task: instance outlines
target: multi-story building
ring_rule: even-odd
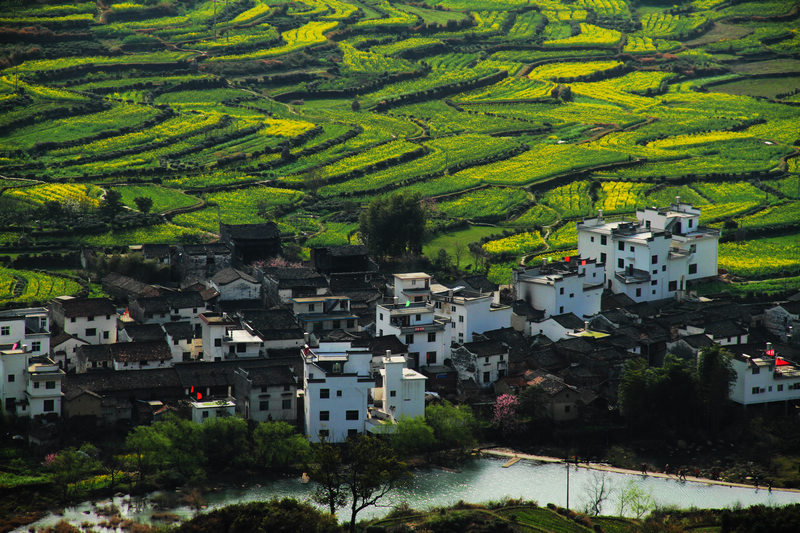
[[[510,306],[494,303],[494,296],[492,292],[486,293],[471,290],[461,287],[449,288],[439,285],[431,285],[431,296],[436,312],[450,318],[452,326],[452,336],[454,341],[461,343],[472,342],[474,333],[481,333],[510,326],[512,310]]]
[[[318,333],[331,330],[358,331],[358,316],[350,312],[350,298],[343,296],[330,296],[322,296],[295,298],[291,300],[293,311],[305,332],[313,332]]]
[[[623,293],[637,302],[663,299],[683,294],[689,281],[716,276],[719,233],[716,229],[704,228],[699,225],[700,210],[682,202],[676,197],[676,203],[665,209],[647,208],[636,212],[637,221],[622,221],[606,222],[601,211],[598,216],[577,223],[578,235],[578,252],[582,257],[595,260],[605,265],[606,286],[616,293]]]
[[[373,414],[381,414],[386,418],[392,421],[396,421],[403,417],[417,417],[425,415],[425,383],[427,378],[421,374],[407,367],[405,356],[392,354],[388,349],[382,360],[382,367],[378,371],[380,378],[380,386],[372,389],[372,396],[375,403]]]
[[[117,324],[118,314],[111,300],[104,298],[77,298],[69,296],[61,296],[51,300],[50,311],[51,322],[57,326],[60,330],[92,344],[112,344],[117,342]]]
[[[376,308],[376,328],[378,336],[389,335],[394,335],[407,346],[409,356],[414,369],[430,365],[441,365],[450,354],[450,348],[452,340],[452,324],[449,317],[442,315],[437,315],[433,304],[427,301],[411,302],[406,299],[405,303],[379,304]]]
[[[332,442],[342,442],[348,437],[365,432],[370,391],[376,384],[370,373],[371,351],[366,347],[354,347],[348,342],[321,342],[318,348],[306,347],[302,349],[304,368],[303,384],[304,396],[305,432],[313,442],[318,442],[322,439]]]
[[[50,334],[48,309],[41,307],[33,308],[15,309],[0,311],[0,347],[8,349],[21,349],[25,345],[32,356],[41,355],[48,355],[50,351]]]
[[[236,369],[234,373],[234,388],[236,395],[237,412],[248,419],[260,422],[271,420],[295,421],[297,417],[297,381],[291,366],[284,364],[271,364],[267,366]]]
[[[481,388],[488,388],[494,383],[508,374],[509,348],[500,342],[491,340],[466,343],[453,350],[452,360],[454,365],[459,371],[459,379],[473,379]]]
[[[141,297],[130,300],[129,311],[131,317],[141,324],[161,324],[179,321],[188,321],[194,326],[199,324],[199,315],[206,311],[206,304],[199,292],[193,291],[170,292],[154,297]]]
[[[203,361],[221,361],[227,359],[249,358],[265,356],[264,341],[252,327],[246,322],[235,319],[225,314],[211,313],[200,314],[202,333]]]
[[[767,349],[762,356],[751,356],[744,354],[733,357],[731,361],[733,369],[736,374],[736,379],[731,387],[729,396],[732,401],[744,405],[762,404],[774,402],[800,401],[800,368],[775,354],[774,350],[768,345]]]
[[[544,318],[565,313],[572,313],[580,317],[588,318],[601,310],[601,298],[605,280],[605,266],[593,259],[583,259],[579,257],[565,257],[564,261],[552,262],[545,262],[541,265],[529,268],[514,270],[512,274],[514,291],[517,299],[525,300],[534,310],[544,311]]]
[[[392,295],[398,303],[412,302],[413,303],[424,302],[430,299],[431,292],[430,288],[431,276],[422,272],[414,273],[401,273],[393,275]]]
[[[30,350],[20,346],[16,349],[0,350],[0,398],[4,412],[10,415],[34,417],[45,414],[55,414],[60,416],[61,410],[61,383],[64,373],[53,360],[45,356],[34,356]]]

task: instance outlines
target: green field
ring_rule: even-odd
[[[433,0],[405,3],[354,0],[245,3],[165,0],[165,15],[154,15],[144,3],[117,4],[106,14],[90,3],[23,5],[1,17],[7,37],[0,45],[0,213],[8,229],[0,232],[0,243],[18,243],[26,233],[75,227],[74,235],[50,240],[68,244],[115,245],[214,238],[220,222],[255,222],[275,217],[283,234],[304,246],[355,242],[357,210],[373,198],[399,192],[419,193],[432,210],[431,230],[469,221],[499,224],[521,235],[489,247],[494,276],[510,255],[536,252],[542,238],[555,248],[574,247],[574,220],[598,211],[627,217],[646,205],[667,205],[676,195],[704,209],[701,221],[730,231],[734,222],[751,243],[771,230],[800,231],[800,191],[797,153],[800,131],[800,37],[792,1],[738,2],[699,0],[680,6],[612,0]],[[105,190],[120,190],[127,215],[135,215],[135,197],[151,197],[154,214],[166,212],[169,220],[109,223],[105,234],[93,226]],[[452,255],[454,242],[476,243],[489,229],[473,225],[465,231],[429,235],[425,253],[432,258],[442,247]],[[776,271],[765,265],[734,267],[743,278],[760,279]],[[47,216],[48,202],[60,202],[72,216],[67,222]],[[775,248],[776,264],[791,260],[792,248]],[[211,192],[206,187],[231,186],[243,188]],[[197,205],[186,214],[169,211]]]

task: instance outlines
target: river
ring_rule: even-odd
[[[358,518],[378,517],[387,513],[392,506],[406,501],[411,507],[420,509],[452,505],[460,500],[473,503],[501,500],[506,497],[533,500],[542,505],[550,503],[566,507],[567,469],[564,464],[544,464],[531,461],[521,461],[508,468],[501,467],[507,460],[500,458],[480,458],[467,463],[457,472],[438,469],[417,469],[413,478],[408,484],[385,499],[383,507],[365,509]],[[722,508],[740,505],[745,507],[756,504],[777,505],[800,503],[800,493],[784,491],[724,486],[605,471],[606,481],[614,490],[602,508],[603,514],[617,514],[618,497],[622,489],[632,482],[651,495],[657,505],[684,508]],[[297,478],[270,481],[238,488],[226,488],[204,495],[209,509],[231,504],[281,497],[295,497],[302,500],[307,500],[314,484],[304,484]],[[586,499],[587,490],[602,472],[571,466],[569,470],[569,507],[580,511]],[[97,515],[91,501],[68,509],[60,516],[51,514],[41,520],[17,530],[24,533],[30,527],[46,527],[64,518],[74,524],[103,522],[104,518]],[[148,499],[133,501],[122,497],[113,499],[123,518],[150,523],[154,510]],[[157,512],[167,512],[185,518],[192,516],[193,510],[184,506],[157,509]],[[346,518],[346,510],[341,513],[342,518]]]

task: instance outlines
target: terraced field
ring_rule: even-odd
[[[306,245],[357,242],[357,210],[373,198],[398,191],[419,193],[432,210],[429,258],[441,248],[453,255],[455,239],[473,243],[491,234],[498,237],[483,244],[492,274],[498,274],[521,255],[575,246],[574,221],[599,210],[623,217],[646,205],[665,205],[677,196],[703,208],[702,220],[739,239],[722,247],[719,260],[744,279],[786,272],[797,287],[795,267],[742,266],[749,246],[771,231],[795,235],[800,226],[800,85],[800,39],[792,1],[697,1],[676,6],[615,0],[426,0],[419,2],[372,0],[245,1],[220,3],[207,0],[159,3],[45,3],[6,11],[0,27],[0,245],[19,242],[26,232],[59,230],[67,222],[51,217],[56,202],[68,209],[73,235],[51,238],[61,244],[114,245],[213,238],[220,221],[247,222],[275,218],[284,234]],[[107,190],[121,192],[124,217],[95,224]],[[135,197],[152,198],[152,213],[166,213],[168,220],[137,218]],[[771,248],[777,263],[792,265],[794,248],[777,244]],[[448,231],[464,221],[499,225]]]

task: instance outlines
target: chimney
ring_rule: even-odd
[[[392,353],[390,349],[387,349],[385,352],[385,356],[384,358],[385,362],[388,362],[391,358],[391,353]]]
[[[304,343],[305,345],[309,345],[310,339],[310,333],[306,332],[304,334]]]
[[[589,322],[590,321],[586,320],[584,322],[584,331],[588,332],[589,330]]]

